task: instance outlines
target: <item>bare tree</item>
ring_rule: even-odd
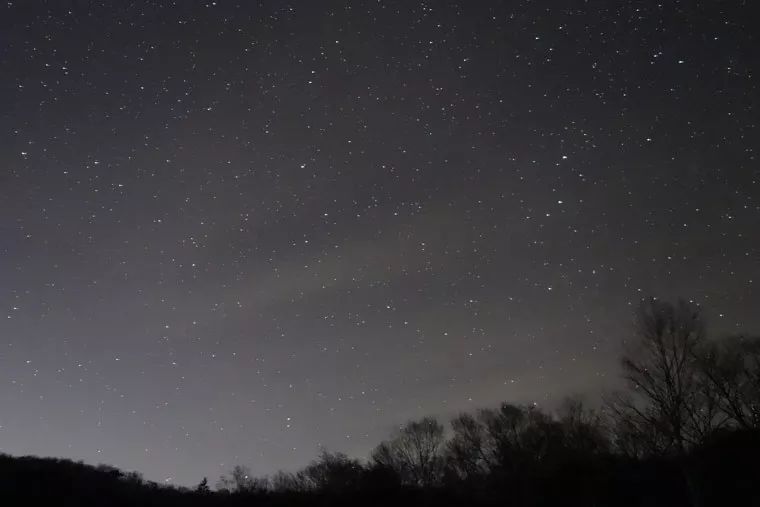
[[[703,440],[719,423],[714,394],[703,381],[698,362],[699,352],[705,338],[705,329],[700,307],[680,300],[676,306],[656,299],[650,299],[642,303],[637,314],[636,327],[638,341],[622,358],[623,375],[630,388],[630,394],[617,396],[608,406],[616,420],[616,426],[629,442],[637,441],[637,446],[651,452],[673,452],[681,454],[689,447]]]
[[[442,453],[444,441],[444,432],[443,427],[435,418],[426,417],[418,421],[412,421],[403,426],[391,440],[383,442],[375,448],[371,457],[374,464],[392,469],[396,472],[403,482],[419,486],[427,486],[435,484],[440,480],[442,471]]]
[[[480,410],[476,416],[462,414],[452,420],[453,435],[447,445],[447,471],[453,472],[456,477],[467,479],[482,477],[498,469],[500,473],[518,477],[532,468],[557,466],[568,461],[591,457],[609,451],[609,444],[601,416],[585,406],[579,398],[567,399],[555,416],[546,413],[534,406],[522,407],[504,403],[497,409]]]
[[[598,411],[590,409],[580,397],[569,397],[563,402],[558,411],[558,419],[564,435],[564,447],[575,454],[593,455],[610,452],[610,445],[603,417]]]
[[[760,338],[750,338],[739,336],[710,343],[701,355],[700,364],[708,387],[716,393],[718,408],[732,424],[742,429],[760,429]]]
[[[221,476],[216,485],[216,489],[220,491],[224,491],[232,493],[249,493],[263,491],[269,489],[269,479],[253,477],[248,467],[238,465],[234,467],[229,476],[225,475]]]
[[[271,490],[277,492],[288,492],[305,491],[309,489],[304,476],[300,473],[294,473],[279,471],[270,477],[269,481]]]
[[[479,418],[485,425],[489,440],[492,467],[497,466],[507,473],[518,473],[535,455],[531,456],[527,448],[526,435],[531,425],[544,415],[534,407],[525,408],[507,403],[502,403],[498,410],[489,409],[480,411]]]
[[[309,489],[340,491],[358,487],[364,468],[358,460],[350,458],[342,453],[330,453],[323,449],[318,459],[313,461],[303,470],[298,475],[300,481]]]
[[[451,424],[453,435],[446,445],[446,457],[447,467],[454,472],[456,476],[463,479],[485,475],[490,471],[494,460],[493,446],[486,427],[481,420],[470,414],[464,413],[452,419]]]

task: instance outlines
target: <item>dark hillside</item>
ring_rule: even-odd
[[[549,470],[526,469],[516,478],[494,476],[480,483],[458,481],[425,488],[413,488],[394,484],[376,470],[364,469],[359,484],[340,490],[242,492],[238,493],[206,492],[165,486],[142,480],[139,474],[123,472],[108,466],[93,466],[61,459],[0,455],[0,485],[3,505],[79,506],[232,506],[341,505],[374,506],[503,505],[526,506],[607,505],[639,507],[660,506],[685,506],[760,505],[760,489],[757,484],[760,473],[757,457],[760,453],[760,432],[728,432],[717,436],[692,453],[682,466],[672,459],[653,458],[638,460],[612,456],[600,457],[593,462],[569,460]],[[698,499],[694,502],[686,476],[690,476]]]

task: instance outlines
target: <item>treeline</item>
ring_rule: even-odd
[[[95,467],[63,460],[0,456],[0,493],[8,505],[283,506],[415,505],[519,506],[687,506],[760,505],[760,339],[737,336],[708,340],[700,307],[684,301],[673,304],[654,299],[643,302],[637,312],[635,340],[628,343],[620,364],[627,386],[591,407],[578,398],[569,398],[551,413],[536,407],[503,403],[498,407],[460,414],[444,424],[432,416],[408,422],[373,450],[366,461],[325,451],[299,472],[280,472],[268,477],[253,477],[245,466],[237,466],[211,489],[206,478],[196,488],[168,488],[107,466]]]
[[[652,298],[641,303],[636,316],[636,340],[627,345],[621,364],[627,389],[607,395],[600,406],[590,408],[579,398],[570,398],[551,414],[538,408],[504,403],[499,407],[455,416],[446,427],[432,416],[407,423],[373,450],[367,462],[326,451],[298,473],[278,473],[270,477],[252,477],[247,468],[238,466],[215,486],[220,493],[266,497],[327,495],[346,498],[366,495],[373,500],[392,493],[400,499],[410,494],[415,500],[439,498],[471,505],[507,502],[511,505],[719,505],[733,498],[760,504],[760,463],[760,339],[740,336],[709,340],[700,306],[684,301],[673,304]]]

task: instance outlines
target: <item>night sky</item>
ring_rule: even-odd
[[[643,296],[686,297],[706,306],[712,334],[760,331],[760,150],[757,28],[749,2],[472,1],[108,2],[77,0],[43,2],[18,0],[0,5],[0,448],[3,452],[66,457],[142,471],[148,479],[190,485],[244,463],[257,475],[306,465],[321,446],[362,458],[399,423],[431,413],[441,417],[506,401],[550,407],[569,392],[597,393],[616,386],[621,342],[632,335],[632,310]]]

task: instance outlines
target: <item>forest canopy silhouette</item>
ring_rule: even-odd
[[[254,477],[246,466],[238,465],[211,487],[206,477],[194,489],[163,486],[108,466],[94,467],[65,460],[0,457],[3,496],[14,505],[40,503],[51,505],[350,505],[506,505],[525,506],[574,505],[671,506],[760,505],[760,488],[755,484],[760,472],[756,457],[760,449],[760,338],[747,336],[709,337],[702,309],[695,303],[643,300],[636,313],[634,339],[628,340],[620,362],[625,388],[606,394],[600,403],[589,404],[580,397],[570,397],[551,413],[535,405],[523,406],[504,402],[500,406],[462,413],[445,423],[430,416],[404,423],[363,460],[324,450],[310,463],[298,472],[280,472],[267,477]]]

